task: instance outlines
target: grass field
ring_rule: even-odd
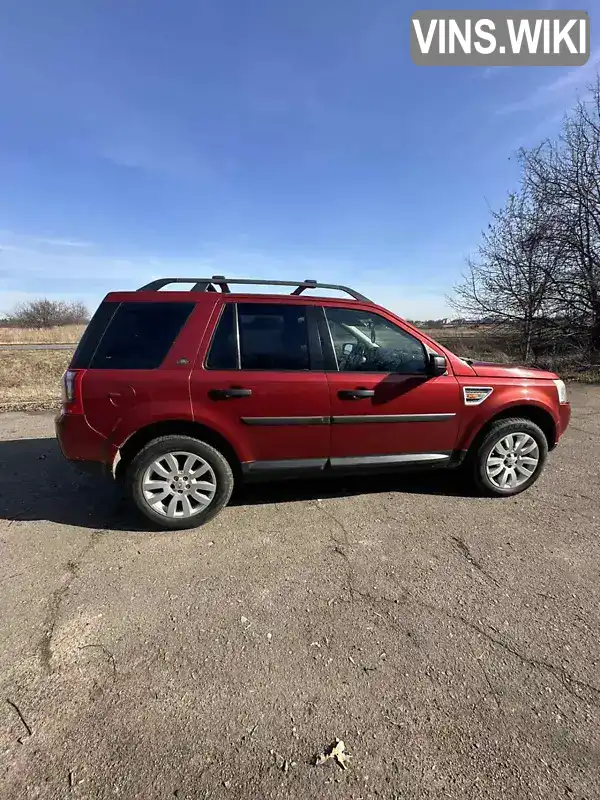
[[[85,325],[66,325],[66,326],[44,329],[9,327],[0,327],[0,345],[5,344],[27,344],[38,343],[69,344],[78,342],[85,328]]]
[[[0,350],[0,411],[39,410],[55,408],[60,404],[60,380],[72,356],[72,351],[21,351],[13,352]],[[439,329],[427,331],[431,337],[462,357],[503,362],[516,361],[509,340],[501,335],[494,336],[476,329],[460,330]],[[80,337],[85,326],[68,326],[44,331],[28,329],[0,329],[0,344],[57,343],[75,343]],[[548,365],[566,379],[589,383],[600,383],[600,370],[577,367],[564,360]]]
[[[489,332],[482,332],[475,329],[463,330],[445,329],[437,330],[424,330],[429,336],[461,357],[507,363],[518,361],[514,354],[517,345],[508,334],[493,334]]]
[[[61,394],[60,380],[72,356],[71,351],[20,351],[15,353],[0,351],[0,411],[35,410],[50,409],[59,406]]]

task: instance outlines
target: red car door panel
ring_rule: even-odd
[[[415,453],[447,453],[453,450],[457,439],[460,392],[456,379],[452,376],[426,378],[422,376],[343,373],[328,373],[332,411],[331,452],[333,458],[379,455],[395,455]],[[356,389],[373,393],[372,395],[352,397]]]
[[[321,459],[325,462],[329,454],[329,432],[330,402],[327,380],[324,373],[294,373],[194,370],[191,379],[191,392],[195,419],[218,428],[238,448],[240,460],[244,462]],[[236,390],[249,390],[250,394],[237,394]]]
[[[235,448],[240,460],[257,468],[278,466],[271,462],[281,462],[281,468],[294,467],[294,462],[305,462],[298,467],[324,467],[329,456],[331,403],[326,375],[309,342],[309,308],[304,304],[278,304],[257,301],[225,305],[206,358],[200,357],[191,373],[190,386],[194,418],[222,433]]]
[[[165,418],[190,420],[191,406],[188,387],[189,363],[196,353],[197,345],[191,348],[189,329],[185,331],[186,322],[196,309],[192,302],[161,301],[152,302],[132,302],[118,305],[110,318],[83,376],[81,385],[83,409],[87,423],[111,443],[119,447],[127,436],[144,426]]]
[[[399,460],[411,461],[410,456],[420,454],[415,460],[434,460],[436,454],[445,457],[454,449],[457,439],[461,398],[458,382],[451,373],[434,377],[428,373],[429,354],[423,343],[412,334],[379,313],[349,308],[329,307],[324,309],[337,370],[327,372],[332,410],[331,452],[332,466],[337,459],[400,456]]]

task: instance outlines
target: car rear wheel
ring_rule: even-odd
[[[486,495],[509,496],[517,494],[529,488],[540,476],[548,453],[548,443],[542,430],[529,419],[499,419],[490,428],[479,445],[474,455],[474,465],[475,481],[480,491]]]
[[[140,451],[131,462],[127,471],[127,485],[132,498],[140,511],[158,527],[168,530],[188,529],[200,526],[211,519],[228,503],[233,487],[233,476],[230,464],[220,452],[206,443],[191,437],[170,435],[154,439]]]

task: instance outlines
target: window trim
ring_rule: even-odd
[[[314,372],[325,372],[325,360],[318,328],[318,305],[306,305],[307,334],[309,353],[309,371]]]
[[[369,309],[360,309],[336,306],[324,306],[322,307],[324,322],[327,327],[328,337],[327,345],[328,355],[328,360],[330,364],[335,364],[335,367],[329,367],[326,371],[336,372],[340,374],[355,375],[394,375],[428,377],[427,367],[428,357],[428,348],[422,340],[396,323],[390,320],[382,314]],[[333,336],[327,314],[327,309],[340,309],[344,311],[349,311],[360,312],[378,317],[400,331],[407,336],[419,343],[423,351],[425,370],[421,372],[403,372],[375,370],[344,370],[340,369],[333,341]]]
[[[318,323],[320,335],[320,340],[323,346],[323,358],[325,367],[325,371],[332,372],[339,372],[339,366],[333,342],[333,338],[326,312],[326,306],[322,305],[318,307]]]
[[[235,349],[236,371],[242,371],[241,358],[241,343],[239,319],[239,311],[238,304],[237,302],[233,304],[234,310],[234,335]]]
[[[236,351],[235,355],[236,367],[227,369],[209,366],[208,362],[218,329],[226,310],[227,306],[233,306],[234,318],[234,336],[236,335],[237,329],[237,303],[223,301],[218,309],[216,319],[212,325],[212,330],[210,334],[210,339],[207,345],[201,367],[208,371],[234,372],[239,368],[239,340],[236,344]],[[209,325],[213,322],[211,318]]]

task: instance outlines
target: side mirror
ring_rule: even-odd
[[[436,354],[429,354],[429,365],[428,373],[432,376],[439,376],[444,375],[447,371],[447,361],[445,356],[441,356]]]

